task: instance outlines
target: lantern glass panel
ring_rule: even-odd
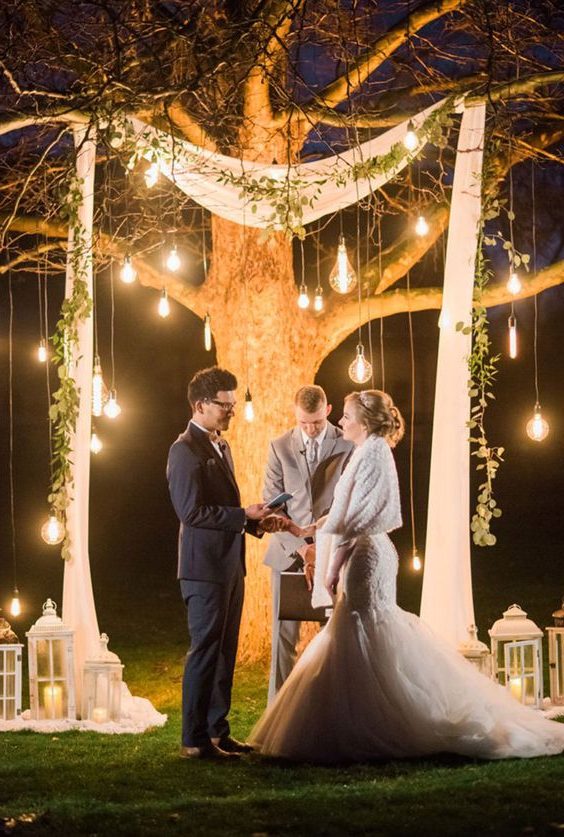
[[[51,676],[50,669],[50,644],[49,640],[43,639],[37,639],[37,675],[39,679],[44,678],[48,678]]]
[[[555,636],[556,644],[556,653],[557,693],[560,696],[564,695],[564,666],[560,665],[560,661],[564,660],[564,651],[563,647],[564,643],[564,636],[558,632]]]
[[[66,646],[64,640],[53,640],[52,643],[53,665],[53,678],[66,678]]]

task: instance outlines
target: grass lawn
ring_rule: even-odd
[[[1,833],[70,835],[219,834],[225,835],[356,834],[395,835],[413,833],[425,835],[445,834],[546,835],[564,831],[564,757],[482,763],[451,756],[340,768],[292,766],[252,756],[235,765],[188,762],[177,759],[180,726],[179,695],[183,648],[178,644],[164,648],[161,643],[119,649],[127,665],[127,682],[134,693],[150,697],[158,708],[170,714],[166,727],[138,736],[107,736],[88,733],[69,733],[53,736],[22,733],[0,735],[0,819]],[[245,667],[238,670],[232,717],[234,734],[245,737],[262,710],[266,697],[266,673],[262,667]],[[28,814],[31,822],[8,820]]]

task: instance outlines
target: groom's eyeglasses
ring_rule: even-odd
[[[236,407],[236,403],[232,402],[223,402],[218,400],[212,399],[208,399],[208,402],[214,404],[219,407],[226,412],[234,412]]]

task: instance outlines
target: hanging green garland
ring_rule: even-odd
[[[72,498],[73,481],[70,458],[72,453],[71,443],[76,427],[79,409],[80,394],[73,376],[72,361],[73,348],[78,344],[78,326],[87,319],[92,309],[92,300],[89,294],[86,273],[86,265],[89,255],[85,229],[80,220],[78,211],[82,201],[81,181],[74,172],[68,177],[61,215],[67,220],[71,233],[70,268],[73,276],[72,293],[62,304],[61,314],[50,341],[53,347],[51,362],[56,366],[59,383],[58,389],[53,393],[49,413],[51,425],[52,453],[51,470],[52,478],[48,502],[60,521],[64,524],[65,533],[60,556],[67,561],[71,556],[71,545],[66,519],[66,511]]]

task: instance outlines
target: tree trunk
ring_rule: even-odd
[[[261,500],[265,468],[269,442],[293,425],[293,398],[298,386],[313,382],[317,364],[307,349],[308,335],[313,324],[312,315],[297,308],[297,292],[293,274],[291,242],[282,234],[271,235],[264,240],[259,230],[246,228],[214,216],[212,220],[213,242],[213,263],[208,282],[209,309],[219,365],[232,371],[238,378],[238,410],[228,434],[234,457],[237,476],[244,505]],[[240,657],[248,661],[264,658],[270,650],[271,599],[269,573],[262,563],[268,535],[260,541],[247,536],[247,585],[240,644]],[[242,412],[247,385],[255,398],[253,402],[255,417],[251,424],[246,421]]]

